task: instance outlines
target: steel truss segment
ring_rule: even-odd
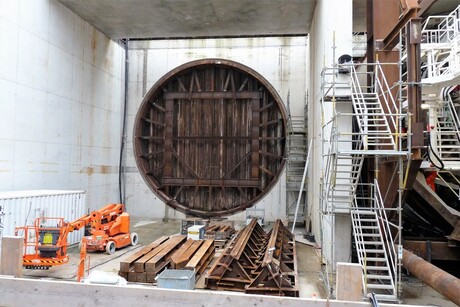
[[[293,236],[280,220],[276,221],[272,229],[269,233],[265,233],[255,217],[238,235],[230,244],[229,246],[210,270],[205,281],[206,287],[211,289],[241,291],[248,293],[266,294],[298,297],[297,268],[296,261],[295,244],[293,241]]]

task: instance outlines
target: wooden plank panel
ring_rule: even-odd
[[[180,269],[184,268],[201,245],[204,242],[201,240],[197,240],[199,241],[194,241],[193,243],[182,256],[178,259],[177,260],[176,264],[175,262],[176,269]]]
[[[189,239],[176,251],[175,251],[171,258],[171,265],[173,269],[177,269],[176,264],[177,266],[177,264],[181,258],[181,257],[189,248],[194,242],[194,240],[193,239]]]
[[[169,99],[170,100],[166,100],[166,110],[165,125],[166,123],[165,132],[165,139],[164,148],[165,152],[164,157],[164,177],[172,177],[173,173],[172,157],[173,157],[172,151],[173,147],[173,143],[172,139],[173,135],[173,115],[174,109],[173,100]]]
[[[136,119],[135,136],[136,158],[148,184],[165,203],[180,211],[196,215],[219,216],[229,211],[234,212],[243,210],[267,192],[265,188],[274,184],[281,172],[284,161],[286,115],[282,105],[284,104],[271,94],[269,84],[254,77],[243,68],[237,69],[235,63],[225,67],[220,61],[217,66],[210,59],[209,66],[189,69],[165,81],[145,99]],[[151,106],[153,102],[159,106]],[[219,181],[223,179],[235,181]]]
[[[134,262],[158,246],[169,238],[169,236],[162,236],[153,242],[140,249],[140,250],[128,256],[121,261],[120,262],[120,272],[129,272],[131,268],[134,264]]]
[[[199,272],[201,268],[208,259],[210,254],[213,253],[214,249],[214,239],[207,239],[201,246],[199,250],[197,251],[193,257],[187,264],[185,267],[187,269],[193,269],[198,272]]]
[[[128,274],[128,281],[131,282],[137,282],[137,273],[133,271],[130,271]]]
[[[259,136],[260,112],[259,99],[252,99],[252,121],[251,134],[252,138],[251,147],[251,179],[255,179],[259,178],[259,163],[260,165],[259,156]]]
[[[0,265],[0,275],[11,275],[17,277],[22,277],[22,270],[23,248],[23,238],[18,236],[3,236],[2,239],[1,260]]]
[[[224,92],[191,92],[193,93],[187,92],[169,92],[164,94],[166,100],[173,99],[171,100],[178,99],[190,99],[188,100],[197,99],[260,99],[262,94],[258,91],[250,91],[232,92],[228,92],[222,91]]]
[[[360,264],[346,263],[337,263],[336,292],[336,297],[338,300],[349,301],[361,301],[363,289],[362,284],[362,268]]]
[[[155,277],[156,279],[157,274],[153,272],[146,272],[146,282],[149,283],[156,283]]]
[[[233,179],[217,179],[195,178],[165,178],[162,182],[162,186],[191,186],[196,187],[194,186],[205,187],[239,187],[243,186],[254,187],[259,187],[260,183],[259,178],[251,179],[239,179],[241,180]]]
[[[145,283],[147,282],[146,273],[144,272],[142,273],[136,273],[137,275],[137,282]]]
[[[166,248],[170,239],[164,242],[156,248],[152,250],[134,262],[134,271],[137,272],[144,272],[145,270],[145,262],[146,262],[153,257],[159,253],[165,248]]]
[[[166,246],[160,252],[150,259],[145,263],[145,272],[156,272],[163,267],[164,267],[165,263],[169,260],[174,250],[179,247],[182,242],[186,240],[186,236],[179,235],[181,236],[174,236],[169,239]]]

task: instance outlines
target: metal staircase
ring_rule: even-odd
[[[432,130],[432,141],[433,149],[441,160],[444,162],[453,161],[460,161],[460,122],[458,114],[460,104],[453,102],[451,94],[455,88],[444,88],[445,95],[443,95],[443,100],[436,109],[436,122],[435,129]]]
[[[325,197],[328,211],[344,213],[352,207],[365,156],[374,155],[404,155],[398,148],[395,139],[397,128],[398,115],[395,102],[385,94],[389,89],[380,66],[376,64],[374,87],[369,88],[361,85],[359,81],[360,76],[354,65],[350,65],[351,77],[351,101],[354,113],[337,113],[331,122],[329,145],[328,151],[325,155],[326,159],[325,183],[326,191]],[[338,125],[339,117],[347,117],[356,123],[355,128],[350,131],[339,131]]]
[[[368,207],[359,207],[355,201],[355,207],[351,212],[354,239],[359,262],[362,266],[363,270],[363,286],[365,294],[374,293],[378,300],[387,301],[397,301],[396,277],[396,253],[389,225],[377,182],[375,181],[371,187],[374,196],[366,201],[371,205]]]
[[[404,116],[396,104],[379,63],[366,65],[373,65],[371,75],[373,80],[371,86],[361,85],[360,80],[367,79],[368,72],[358,72],[355,64],[349,64],[350,77],[348,83],[350,95],[340,99],[331,99],[333,117],[323,125],[323,135],[329,135],[329,139],[323,138],[324,177],[322,184],[322,206],[323,214],[331,216],[335,214],[350,214],[351,218],[354,239],[359,262],[363,267],[363,284],[366,293],[374,293],[378,300],[389,301],[397,301],[397,290],[398,278],[395,248],[377,182],[371,183],[361,183],[361,172],[365,158],[377,156],[396,156],[400,157],[408,155],[407,151],[403,151],[400,144],[405,134],[401,132],[401,121]],[[358,189],[365,192],[357,194]],[[328,107],[323,100],[324,108]]]
[[[431,82],[446,80],[453,76],[458,75],[460,66],[460,5],[448,15],[436,16],[429,16],[424,22],[422,29],[421,59],[423,64],[422,69],[423,79],[427,79]]]
[[[326,167],[326,201],[329,205],[329,211],[337,213],[348,213],[355,198],[357,186],[360,178],[364,158],[364,154],[358,152],[355,154],[348,150],[344,152],[336,148],[339,147],[339,143],[333,141],[330,149]],[[356,144],[359,148],[362,142]]]
[[[389,91],[389,87],[384,76],[381,66],[376,64],[374,74],[374,87],[361,86],[359,79],[359,75],[354,65],[351,69],[352,101],[359,129],[359,133],[363,136],[364,149],[368,154],[372,154],[368,151],[378,150],[382,154],[381,150],[386,150],[385,154],[392,154],[398,151],[395,140],[395,135],[394,131],[397,131],[397,108],[393,97],[384,94]]]
[[[305,117],[303,116],[292,116],[289,112],[287,147],[287,169],[286,180],[287,200],[288,206],[287,211],[288,221],[291,222],[295,221],[300,222],[305,221],[306,207],[306,201],[305,197],[306,193],[305,187],[303,187],[303,191],[301,197],[304,201],[300,201],[296,219],[295,217],[296,203],[301,188],[302,178],[305,166],[307,151],[307,131]]]

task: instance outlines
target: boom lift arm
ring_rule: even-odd
[[[138,237],[136,233],[130,233],[130,216],[125,210],[125,204],[109,204],[104,207],[79,218],[72,222],[65,222],[63,218],[44,217],[36,219],[33,226],[16,227],[16,235],[23,230],[24,238],[24,245],[23,266],[30,269],[48,269],[52,266],[66,264],[69,260],[67,253],[67,237],[69,233],[83,228],[89,226],[89,235],[85,237],[87,251],[105,251],[109,254],[113,254],[116,248],[120,248],[129,245],[136,245],[138,241]],[[47,224],[52,226],[44,226]]]

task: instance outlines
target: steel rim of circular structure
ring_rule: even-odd
[[[188,215],[204,217],[227,216],[244,210],[255,204],[271,190],[278,180],[284,167],[286,151],[286,111],[281,99],[271,84],[254,70],[237,62],[221,59],[204,59],[186,63],[170,71],[157,81],[145,96],[137,112],[134,129],[134,152],[136,163],[143,178],[151,190],[169,206]],[[238,119],[231,118],[230,113]],[[239,125],[233,125],[237,120]]]

